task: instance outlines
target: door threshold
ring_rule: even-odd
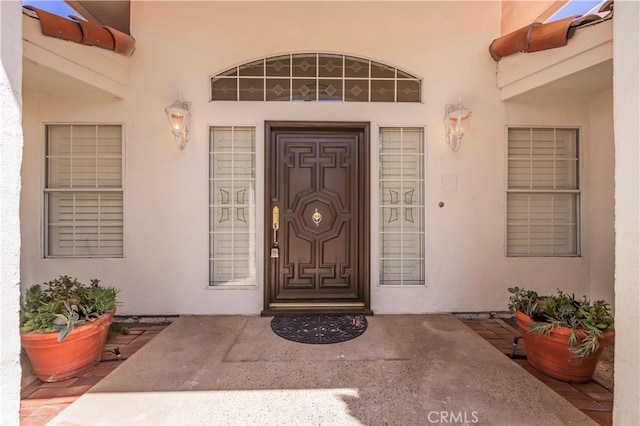
[[[265,309],[261,312],[261,316],[265,317],[272,316],[292,316],[303,315],[326,314],[346,314],[371,316],[374,314],[372,310],[363,306],[341,306],[298,306],[284,307],[286,306],[270,307]]]

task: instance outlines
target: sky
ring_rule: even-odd
[[[583,15],[594,7],[603,2],[600,0],[593,1],[589,0],[572,0],[566,5],[562,8],[553,16],[547,22],[559,20],[570,16],[577,15]]]
[[[79,13],[74,10],[63,1],[61,0],[35,0],[37,1],[29,0],[23,0],[21,5],[29,5],[55,14],[60,16],[67,17],[70,15],[80,16]]]

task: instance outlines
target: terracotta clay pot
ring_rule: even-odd
[[[90,369],[100,361],[106,342],[110,325],[113,321],[114,312],[103,315],[91,322],[77,327],[71,332],[63,342],[58,342],[59,332],[39,333],[35,332],[21,333],[21,343],[27,355],[38,378],[45,382],[56,382],[76,376]]]
[[[598,359],[602,351],[611,341],[614,335],[613,331],[606,331],[599,340],[599,347],[597,351],[586,357],[579,357],[569,351],[568,339],[571,333],[569,328],[554,328],[548,336],[544,334],[539,335],[529,334],[530,324],[534,322],[530,316],[516,310],[515,314],[518,325],[522,333],[526,348],[527,361],[536,370],[544,374],[562,381],[573,383],[584,383],[589,381],[595,370]],[[580,332],[578,331],[579,338],[585,337]]]

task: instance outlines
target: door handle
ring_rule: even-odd
[[[279,252],[277,238],[277,232],[279,229],[279,224],[280,220],[279,215],[279,207],[275,205],[272,209],[272,220],[273,238],[273,242],[271,252],[271,258],[279,258]]]
[[[275,232],[279,229],[279,207],[275,205],[272,209],[272,227]]]

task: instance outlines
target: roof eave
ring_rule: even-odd
[[[502,100],[507,100],[562,78],[597,65],[613,58],[613,21],[609,19],[596,25],[577,28],[571,40],[566,46],[537,52],[533,54],[525,53],[517,53],[501,59],[497,64],[497,85]]]

